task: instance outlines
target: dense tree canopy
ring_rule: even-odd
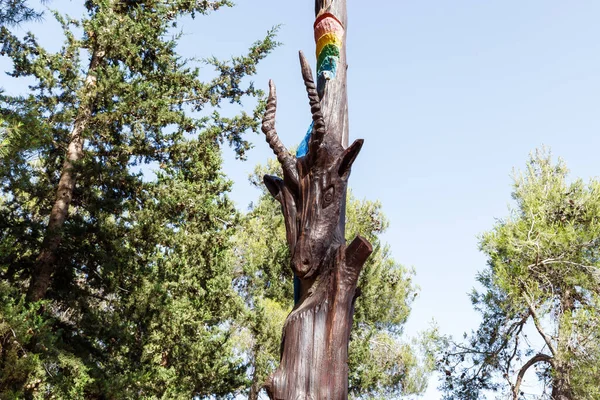
[[[488,257],[488,267],[477,277],[485,290],[472,293],[473,304],[483,317],[481,325],[465,343],[455,343],[445,353],[440,367],[446,378],[443,386],[448,398],[483,399],[487,390],[501,390],[514,400],[528,398],[522,384],[526,373],[535,369],[528,377],[536,376],[546,398],[562,400],[571,399],[595,399],[599,398],[600,359],[600,181],[592,180],[587,184],[580,180],[568,181],[566,166],[562,160],[554,161],[546,150],[532,154],[525,170],[514,175],[513,198],[517,205],[507,218],[498,221],[495,227],[481,237],[481,249]]]
[[[183,18],[198,18],[232,5],[230,1],[89,0],[81,2],[85,16],[75,19],[55,11],[44,14],[61,25],[64,40],[58,52],[45,49],[35,35],[16,28],[39,20],[38,1],[0,0],[0,55],[11,62],[10,77],[30,86],[19,96],[0,90],[0,399],[215,399],[243,396],[256,400],[264,382],[279,361],[282,325],[294,304],[294,286],[281,208],[263,188],[262,175],[279,173],[275,163],[257,167],[250,181],[261,193],[246,213],[238,212],[228,196],[232,184],[222,171],[222,145],[229,145],[242,160],[250,146],[243,133],[257,130],[263,111],[262,93],[248,81],[262,59],[277,45],[271,30],[245,54],[228,60],[209,59],[203,62],[215,68],[214,80],[200,80],[198,63],[178,54],[178,23]],[[447,399],[484,399],[494,391],[514,400],[528,399],[524,381],[535,383],[545,399],[600,399],[600,181],[569,180],[565,163],[540,150],[531,156],[524,171],[514,175],[512,212],[481,237],[480,247],[489,260],[470,299],[483,318],[480,327],[461,341],[444,338],[437,342],[442,385]],[[361,273],[349,354],[350,397],[356,399],[390,399],[423,393],[433,362],[430,345],[438,339],[434,330],[411,342],[402,336],[417,291],[413,271],[397,263],[381,237],[389,225],[378,201],[358,200],[349,192],[346,210],[346,238],[363,235],[375,248]],[[237,115],[225,117],[218,112],[223,101],[237,107]],[[242,110],[241,105],[249,101],[254,108]]]
[[[54,13],[64,32],[64,44],[56,54],[43,48],[33,34],[17,35],[9,26],[39,16],[26,2],[2,3],[5,26],[0,28],[1,54],[13,61],[12,78],[33,78],[34,82],[26,96],[0,96],[0,183],[3,191],[0,200],[0,398],[168,398],[215,397],[231,398],[243,393],[254,399],[278,358],[282,324],[293,303],[293,288],[283,223],[278,206],[264,191],[249,213],[240,217],[227,196],[231,184],[221,172],[220,144],[228,142],[242,159],[249,145],[242,135],[246,130],[255,130],[263,109],[260,101],[255,111],[228,118],[221,117],[214,107],[224,100],[240,104],[243,98],[261,96],[251,84],[243,87],[243,78],[256,72],[256,64],[276,45],[271,31],[244,56],[225,61],[210,59],[218,74],[211,82],[200,82],[197,68],[176,53],[177,35],[171,36],[179,18],[216,11],[230,2],[86,1],[87,15],[80,20]],[[351,349],[351,389],[353,397],[393,397],[423,391],[432,362],[399,338],[416,292],[411,271],[396,263],[378,237],[388,226],[379,204],[348,197],[347,237],[362,233],[376,248],[362,275]],[[256,174],[251,182],[259,187]]]
[[[65,42],[57,54],[46,51],[32,33],[20,38],[8,27],[1,28],[2,54],[13,60],[13,78],[32,77],[36,82],[26,96],[1,95],[1,127],[0,272],[2,276],[0,322],[0,398],[150,398],[233,397],[244,392],[254,398],[278,359],[281,326],[293,303],[293,288],[283,224],[278,205],[264,192],[250,212],[240,217],[227,197],[231,185],[221,171],[220,145],[227,141],[242,158],[249,145],[242,135],[245,130],[256,129],[262,108],[225,119],[211,108],[224,100],[239,104],[243,98],[260,95],[252,86],[242,87],[242,78],[255,72],[256,65],[275,45],[272,32],[250,49],[248,55],[225,62],[211,58],[219,76],[209,82],[200,82],[197,69],[176,54],[177,39],[164,39],[181,16],[215,10],[228,2],[189,3],[88,1],[86,18],[76,20],[54,13],[64,32]],[[416,292],[411,272],[395,262],[377,236],[388,226],[378,203],[348,198],[348,237],[361,232],[375,245],[375,252],[362,274],[351,354],[351,389],[354,397],[391,397],[423,391],[431,364],[399,338]],[[58,210],[64,212],[60,223],[51,228]],[[69,198],[56,208],[66,190]]]
[[[249,145],[242,135],[245,131],[256,129],[261,108],[226,119],[212,109],[222,101],[237,103],[261,93],[241,80],[255,72],[257,63],[275,46],[272,32],[251,47],[248,54],[228,61],[210,60],[218,74],[211,82],[200,81],[197,67],[176,53],[177,33],[172,31],[179,18],[205,14],[231,4],[227,1],[202,2],[124,1],[85,1],[86,16],[78,20],[54,13],[64,32],[64,44],[55,54],[43,48],[33,34],[18,35],[7,26],[0,27],[0,54],[13,60],[11,76],[35,81],[26,96],[1,95],[2,133],[0,219],[0,398],[23,398],[183,398],[232,395],[247,386],[244,360],[236,354],[232,340],[233,322],[243,309],[231,285],[233,271],[227,257],[236,212],[226,195],[231,185],[221,171],[220,143],[229,142],[241,157]]]

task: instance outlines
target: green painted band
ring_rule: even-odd
[[[317,61],[317,71],[320,71],[323,63],[327,57],[334,57],[339,58],[340,54],[340,48],[334,44],[326,44],[323,49],[319,55]]]

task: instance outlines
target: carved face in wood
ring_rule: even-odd
[[[345,199],[347,183],[351,165],[357,156],[363,141],[356,142],[346,151],[332,143],[328,148],[325,140],[322,146],[318,151],[315,165],[307,165],[310,159],[302,159],[298,161],[300,176],[300,188],[297,198],[298,213],[297,218],[297,240],[292,257],[292,264],[300,276],[310,277],[326,255],[331,245],[344,243],[343,233],[339,229],[339,221]]]
[[[332,245],[344,243],[344,239],[338,227],[351,166],[362,147],[363,140],[357,140],[348,149],[344,150],[334,144],[327,146],[325,141],[317,152],[316,163],[312,164],[309,155],[299,158],[296,163],[298,184],[291,184],[284,175],[284,180],[270,175],[264,176],[264,181],[270,192],[282,205],[286,226],[288,243],[292,252],[292,266],[299,277],[311,278]]]
[[[309,143],[309,150],[306,156],[297,159],[288,152],[278,138],[274,125],[276,98],[274,85],[270,81],[270,93],[263,124],[263,130],[282,167],[284,174],[283,180],[273,176],[265,176],[264,181],[271,194],[281,203],[285,221],[288,244],[292,253],[292,267],[299,278],[309,278],[314,275],[329,250],[346,241],[339,227],[340,215],[344,207],[347,182],[352,165],[362,146],[363,140],[358,140],[346,149],[342,148],[341,144],[329,139],[320,108],[320,103],[308,64],[301,54],[302,71],[307,90],[313,116],[313,130]]]

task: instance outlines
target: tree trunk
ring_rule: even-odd
[[[258,345],[255,344],[252,349],[253,353],[252,357],[255,359],[252,362],[253,371],[252,376],[252,383],[250,388],[248,400],[258,400],[260,392],[262,388],[262,380],[258,377],[257,368],[256,358],[261,350]]]
[[[40,253],[37,258],[27,294],[27,301],[32,302],[38,301],[44,297],[51,283],[51,277],[56,267],[57,251],[62,240],[62,229],[67,216],[77,178],[74,169],[75,165],[83,158],[83,133],[92,117],[92,106],[96,82],[96,70],[105,52],[94,50],[92,56],[82,92],[80,104],[74,124],[70,134],[70,139],[57,190],[56,199],[52,208],[48,224]]]
[[[347,147],[349,143],[349,126],[347,92],[347,72],[346,43],[347,21],[347,9],[346,0],[315,0],[315,15],[317,18],[325,13],[329,13],[333,15],[341,22],[343,29],[341,33],[341,43],[339,47],[339,58],[337,62],[337,70],[335,78],[323,81],[322,77],[317,77],[323,112],[326,126],[331,127],[338,127],[335,132],[331,132],[335,138],[343,147]],[[317,36],[314,40],[318,41]]]
[[[251,400],[258,400],[259,396],[260,388],[261,390],[261,385],[255,382],[253,382],[253,384],[251,386],[248,399]]]
[[[558,368],[553,371],[556,375],[552,381],[552,389],[551,398],[554,400],[574,400],[575,398],[570,384],[568,378],[568,373],[565,371],[560,371]]]
[[[317,76],[317,82],[326,126],[338,128],[329,134],[335,135],[334,139],[345,148],[349,143],[349,122],[347,92],[347,71],[348,67],[346,53],[347,11],[347,4],[346,0],[315,0],[315,17],[317,18],[325,13],[329,13],[336,17],[342,24],[343,30],[340,37],[341,41],[339,48],[339,56],[337,63],[336,76],[331,79],[325,80],[323,76]],[[339,224],[341,232],[345,231],[346,196],[343,196]],[[317,45],[319,39],[315,30],[315,40]],[[319,57],[317,53],[317,61]]]
[[[348,121],[345,42],[347,17],[345,0],[315,0],[316,19],[314,27],[317,46],[317,84],[313,80],[311,68],[301,52],[300,59],[313,119],[313,127],[307,146],[308,151],[295,157],[289,153],[279,139],[275,127],[276,96],[274,84],[270,83],[270,92],[262,128],[283,169],[283,179],[265,175],[264,181],[269,191],[281,204],[285,222],[287,239],[292,257],[291,268],[299,283],[298,301],[284,324],[280,365],[267,381],[265,387],[270,398],[276,400],[343,400],[348,398],[348,347],[354,311],[358,278],[363,265],[373,249],[365,239],[358,237],[347,247],[345,240],[345,206],[347,183],[351,168],[364,142],[358,139],[348,147]]]
[[[278,400],[323,400],[327,399],[336,400],[348,399],[348,345],[354,310],[358,277],[364,263],[372,250],[370,244],[358,236],[348,247],[342,245],[325,261],[324,270],[311,287],[312,292],[307,295],[288,317],[284,326],[280,367],[270,378],[266,386],[270,398]]]
[[[551,398],[554,400],[574,400],[575,398],[570,382],[570,377],[572,370],[570,359],[572,351],[570,341],[572,334],[572,323],[565,320],[565,315],[569,320],[572,316],[575,308],[573,296],[570,290],[566,289],[560,295],[560,303],[557,348],[557,355],[552,372],[552,389]]]

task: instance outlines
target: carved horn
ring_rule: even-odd
[[[269,80],[269,94],[265,114],[262,123],[262,130],[265,135],[267,142],[273,151],[282,167],[284,173],[297,182],[298,179],[297,174],[295,157],[290,154],[281,141],[278,136],[275,127],[275,119],[277,104],[276,89],[272,80]]]
[[[309,152],[314,149],[315,151],[320,146],[326,131],[324,118],[322,112],[319,96],[312,75],[311,68],[302,51],[300,51],[299,54],[303,79],[305,84],[311,108],[313,123],[313,129],[310,140],[309,147]]]

